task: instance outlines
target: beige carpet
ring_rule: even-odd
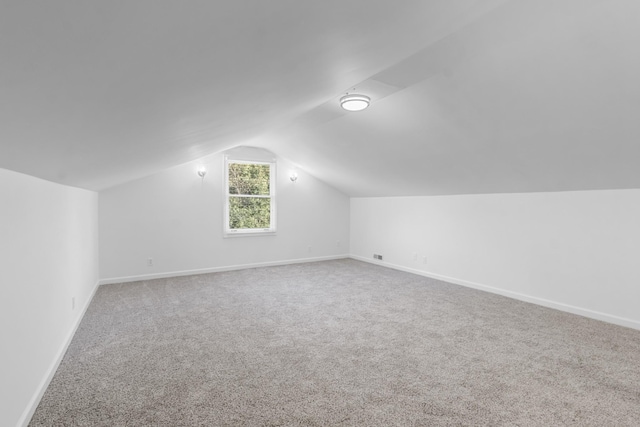
[[[557,426],[640,426],[640,332],[353,260],[341,260],[101,286],[31,422],[30,426],[419,426]]]

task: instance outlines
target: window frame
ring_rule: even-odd
[[[225,156],[224,165],[224,202],[223,225],[223,237],[236,237],[276,235],[276,161],[238,159],[230,156]],[[238,197],[261,198],[270,198],[270,224],[269,228],[243,229],[231,229],[229,216],[230,210],[230,197]],[[229,164],[246,164],[269,165],[269,189],[270,191],[268,196],[260,195],[231,195],[229,192]]]

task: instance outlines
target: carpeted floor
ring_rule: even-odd
[[[640,332],[466,288],[353,260],[339,260],[101,286],[32,420],[30,426],[462,426],[472,425],[501,426],[640,426]]]

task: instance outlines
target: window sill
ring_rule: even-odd
[[[272,236],[276,235],[276,230],[261,231],[263,230],[257,231],[242,231],[231,232],[225,231],[223,234],[223,238],[249,237],[266,236]]]

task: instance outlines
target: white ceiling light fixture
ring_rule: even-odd
[[[340,104],[343,109],[349,111],[361,111],[367,108],[370,104],[371,99],[368,96],[359,94],[348,94],[340,98]]]

